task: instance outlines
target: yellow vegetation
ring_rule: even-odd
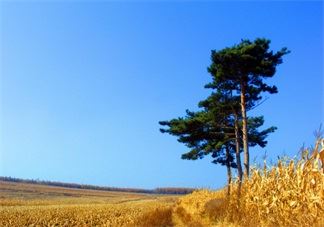
[[[324,226],[324,178],[323,165],[324,151],[318,142],[312,152],[311,156],[307,157],[308,149],[304,153],[304,157],[298,161],[278,161],[277,165],[267,169],[266,164],[263,170],[256,168],[252,169],[250,179],[243,181],[240,199],[238,196],[238,182],[231,184],[232,194],[230,198],[226,198],[225,191],[212,192],[203,190],[190,194],[179,199],[177,204],[174,209],[176,217],[181,221],[179,225],[186,223],[194,223],[201,226],[298,226]]]
[[[17,198],[13,196],[0,196],[0,226],[50,226],[54,225],[65,226],[138,226],[146,227],[155,226],[190,226],[194,227],[211,226],[324,226],[324,173],[323,169],[324,155],[324,146],[318,142],[309,156],[307,149],[299,161],[279,160],[275,166],[269,167],[265,165],[263,169],[252,168],[250,178],[244,181],[241,186],[240,196],[238,192],[238,182],[234,182],[231,186],[231,197],[227,196],[225,190],[214,191],[200,190],[179,198],[175,201],[175,197],[156,196],[141,194],[108,193],[89,191],[69,190],[61,191],[57,189],[52,191],[45,189],[34,198]],[[54,193],[63,193],[65,197],[50,198],[49,194]],[[38,195],[43,193],[47,196],[43,198]],[[67,199],[66,194],[72,198]]]
[[[130,226],[134,225],[135,220],[148,211],[156,209],[161,209],[167,207],[167,204],[152,202],[128,202],[130,203],[116,204],[102,204],[80,205],[75,205],[31,206],[11,207],[1,208],[0,213],[0,226],[57,226]]]
[[[0,182],[0,226],[16,227],[27,226],[145,226],[138,223],[148,223],[147,226],[151,223],[163,223],[167,225],[171,224],[170,219],[171,207],[177,197],[175,196],[164,196],[148,194],[118,192],[74,189],[39,185],[5,182]]]

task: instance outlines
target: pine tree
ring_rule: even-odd
[[[232,179],[231,168],[236,168],[236,164],[233,155],[234,150],[232,141],[228,139],[234,135],[231,129],[224,126],[220,119],[211,112],[202,111],[196,112],[191,112],[187,110],[187,115],[183,118],[179,118],[168,121],[164,121],[158,122],[163,126],[167,126],[167,128],[160,129],[161,132],[170,134],[178,137],[178,141],[185,144],[191,150],[181,155],[181,159],[194,160],[200,159],[210,154],[213,158],[213,163],[223,165],[227,167],[228,187],[230,184]],[[228,194],[230,193],[230,189],[228,189]]]
[[[257,145],[261,147],[265,147],[267,143],[266,138],[268,134],[275,131],[277,127],[271,127],[260,131],[260,127],[264,124],[264,120],[263,116],[255,117],[247,117],[247,112],[259,105],[262,101],[262,94],[266,92],[273,94],[278,92],[277,87],[267,85],[264,80],[274,75],[276,70],[276,66],[282,63],[282,56],[290,52],[285,47],[275,53],[269,50],[270,41],[266,39],[257,39],[253,42],[244,39],[240,44],[218,51],[213,50],[211,56],[212,62],[207,71],[212,75],[212,82],[204,87],[214,89],[209,97],[199,103],[200,110],[196,112],[187,111],[186,116],[173,119],[169,121],[161,121],[159,124],[167,128],[160,128],[161,132],[170,134],[178,137],[178,141],[185,144],[190,150],[182,155],[182,159],[195,160],[200,159],[208,155],[213,157],[213,163],[227,166],[228,185],[232,179],[231,168],[237,168],[239,181],[242,182],[243,176],[240,153],[244,151],[244,175],[249,176],[249,148]]]
[[[213,163],[223,165],[227,167],[228,188],[228,195],[230,192],[230,184],[232,179],[231,168],[237,168],[240,182],[242,181],[242,170],[240,158],[242,147],[239,142],[241,139],[237,132],[240,130],[241,125],[237,118],[239,105],[236,97],[229,97],[223,93],[219,92],[213,93],[205,100],[200,102],[198,106],[204,109],[197,112],[186,111],[187,115],[185,117],[173,119],[169,121],[164,121],[158,122],[163,126],[168,127],[160,129],[162,133],[168,133],[178,137],[178,141],[185,144],[190,150],[182,155],[182,159],[193,160],[201,159],[207,155],[213,156]],[[248,133],[251,138],[249,145],[254,146],[258,145],[264,147],[267,143],[265,140],[268,134],[274,131],[276,127],[272,127],[262,131],[258,131],[264,122],[263,117],[255,117],[248,120],[249,129]]]
[[[275,53],[269,49],[270,40],[257,38],[254,42],[247,40],[243,40],[240,44],[217,51],[213,50],[211,55],[212,63],[207,70],[213,75],[213,82],[206,87],[217,89],[223,89],[236,92],[240,95],[240,99],[242,122],[243,148],[244,148],[244,174],[249,177],[249,155],[248,120],[247,114],[248,106],[253,107],[262,99],[262,93],[267,92],[273,94],[278,92],[277,87],[267,85],[264,80],[273,76],[276,71],[276,66],[282,63],[282,56],[290,52],[285,48],[283,48],[279,51]],[[247,100],[249,100],[249,104],[247,104]]]

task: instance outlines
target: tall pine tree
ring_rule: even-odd
[[[254,146],[258,145],[262,147],[266,146],[266,138],[268,134],[275,131],[276,127],[271,127],[261,131],[260,128],[264,123],[264,117],[247,117],[247,112],[257,106],[262,100],[262,95],[265,91],[271,94],[278,92],[276,86],[270,86],[265,83],[265,79],[273,76],[276,70],[276,66],[282,63],[282,56],[290,52],[285,47],[275,53],[269,50],[270,41],[266,39],[257,39],[253,42],[244,39],[240,44],[218,51],[213,50],[211,55],[212,63],[207,69],[212,76],[212,82],[204,87],[213,89],[212,93],[206,100],[199,102],[200,111],[194,112],[187,111],[187,116],[176,118],[169,121],[162,121],[158,123],[166,128],[159,129],[164,133],[168,133],[178,137],[178,141],[185,144],[190,150],[182,155],[182,159],[194,160],[202,158],[210,154],[213,158],[213,163],[227,166],[228,183],[230,184],[231,180],[231,168],[237,168],[240,182],[242,182],[243,174],[240,153],[244,150],[244,175],[249,176],[249,146]]]
[[[255,41],[243,40],[240,44],[217,51],[213,50],[211,58],[213,62],[207,70],[213,75],[213,83],[209,84],[208,87],[216,89],[222,89],[234,91],[240,95],[240,99],[242,122],[243,148],[244,148],[244,171],[245,175],[249,176],[249,148],[247,108],[247,99],[249,99],[249,105],[254,106],[262,99],[262,93],[267,92],[271,94],[279,92],[278,91],[276,86],[270,86],[265,83],[265,79],[272,77],[275,74],[277,65],[282,64],[282,57],[289,52],[286,47],[275,53],[268,48],[270,48],[270,40],[258,38]]]
[[[178,137],[178,141],[185,144],[190,150],[182,155],[182,159],[193,160],[201,159],[207,155],[211,155],[213,158],[213,163],[223,165],[227,167],[227,171],[228,185],[230,185],[232,177],[231,168],[237,168],[240,182],[242,181],[242,170],[240,156],[242,149],[239,142],[241,139],[238,133],[241,124],[235,116],[237,107],[233,107],[233,105],[238,105],[235,97],[230,99],[224,94],[219,92],[217,93],[213,93],[205,100],[199,103],[199,105],[203,110],[196,112],[191,112],[187,110],[187,116],[174,119],[167,121],[161,121],[160,124],[167,127],[160,129],[161,132],[170,134]],[[254,146],[258,145],[264,147],[267,143],[265,140],[267,135],[275,130],[275,127],[271,127],[265,130],[259,131],[259,128],[264,124],[263,117],[255,117],[249,119],[248,123],[249,127],[249,135],[251,138],[249,145]],[[230,188],[228,187],[228,193],[230,193]]]

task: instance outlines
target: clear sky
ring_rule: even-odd
[[[215,2],[209,1],[201,2],[152,2],[76,1],[18,2],[2,1],[0,5],[1,33],[1,54],[0,159],[0,175],[24,178],[124,187],[152,188],[164,186],[219,188],[226,183],[225,168],[210,163],[211,159],[193,161],[181,160],[180,155],[188,150],[170,135],[160,133],[158,121],[185,115],[185,109],[197,110],[197,102],[207,97],[210,92],[202,87],[211,79],[206,67],[210,64],[210,50],[218,50],[237,43],[243,38],[253,39],[263,37],[272,39],[271,48],[276,51],[285,46],[291,50],[290,54],[284,57],[284,63],[278,67],[276,75],[267,82],[277,85],[279,93],[272,96],[249,115],[265,115],[265,126],[275,125],[279,129],[268,138],[268,147],[252,149],[252,163],[255,156],[259,160],[267,150],[269,159],[275,160],[278,155],[295,155],[303,144],[312,145],[314,141],[313,132],[324,122],[323,111],[323,1],[287,2],[276,1],[262,2],[245,1]]]

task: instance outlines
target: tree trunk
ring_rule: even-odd
[[[229,160],[230,156],[229,148],[226,145],[226,162],[227,172],[228,186],[227,195],[230,196],[231,188],[231,184],[232,178],[231,171],[230,158]]]
[[[241,184],[243,176],[242,165],[241,165],[240,148],[240,141],[239,130],[238,117],[236,113],[235,116],[235,134],[236,152],[236,161],[238,172],[239,184]]]
[[[243,128],[242,126],[243,140],[244,159],[244,174],[247,176],[245,177],[249,177],[249,156],[248,137],[247,123],[246,108],[246,102],[245,98],[246,90],[246,83],[243,78],[241,81],[241,104],[242,118]]]

